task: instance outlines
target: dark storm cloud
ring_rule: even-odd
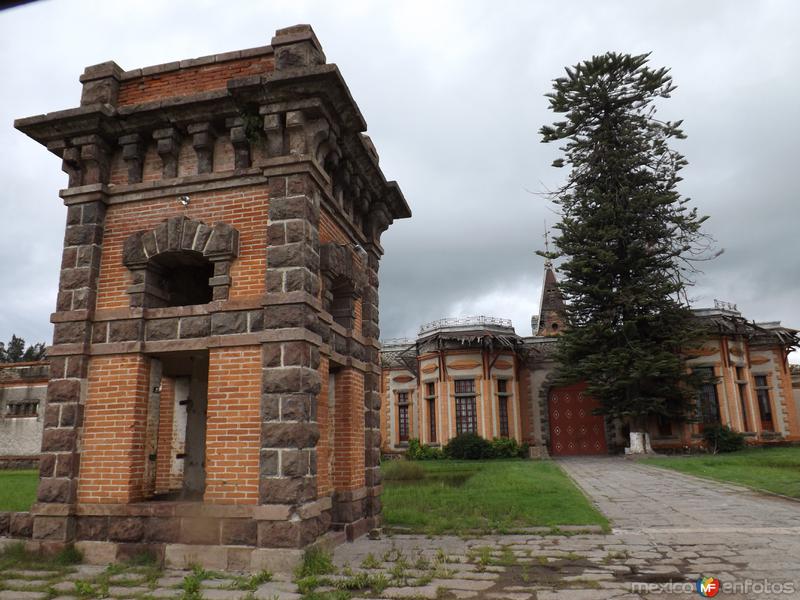
[[[710,219],[706,228],[726,251],[718,260],[704,265],[693,293],[698,305],[709,305],[715,297],[738,303],[746,317],[800,326],[800,311],[795,300],[800,279],[796,170],[800,120],[797,109],[800,49],[795,30],[800,8],[795,2],[503,2],[404,3],[236,2],[39,3],[0,13],[1,76],[5,86],[0,107],[0,142],[2,146],[0,206],[0,279],[3,283],[0,340],[14,331],[33,339],[49,339],[48,315],[54,305],[64,211],[55,191],[66,184],[56,159],[11,128],[12,119],[77,105],[79,94],[78,76],[86,65],[112,59],[129,68],[267,43],[275,28],[298,22],[312,23],[330,61],[338,64],[366,118],[388,177],[399,181],[415,215],[411,220],[396,222],[383,239],[386,255],[381,267],[381,319],[385,337],[413,335],[421,321],[480,312],[512,318],[519,333],[529,333],[529,315],[537,310],[542,264],[532,252],[542,247],[543,223],[558,220],[541,192],[556,187],[565,173],[549,167],[558,149],[538,143],[537,128],[553,120],[543,96],[564,67],[609,49],[635,53],[652,51],[652,65],[670,67],[679,89],[659,107],[664,118],[683,119],[688,139],[678,146],[690,161],[681,188]]]

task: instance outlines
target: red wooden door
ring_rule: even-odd
[[[553,456],[586,455],[603,455],[608,453],[606,442],[605,422],[603,415],[595,415],[591,412],[598,406],[596,401],[585,393],[585,383],[576,385],[552,388],[549,393],[548,399],[550,430],[550,451]]]

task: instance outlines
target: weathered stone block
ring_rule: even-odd
[[[320,278],[305,268],[299,267],[298,268],[290,269],[285,272],[285,291],[289,292],[294,291],[303,291],[315,296],[319,293],[320,285]]]
[[[256,521],[249,519],[226,519],[222,521],[221,540],[221,544],[256,546],[258,537]]]
[[[60,379],[48,381],[47,399],[48,403],[75,402],[80,402],[80,381],[76,379]]]
[[[39,474],[40,478],[49,478],[54,475],[56,462],[56,455],[52,454],[41,454],[39,460]]]
[[[107,343],[108,339],[108,323],[104,323],[94,323],[92,326],[92,335],[91,339],[93,344]]]
[[[83,516],[78,518],[76,528],[76,539],[81,540],[104,541],[108,539],[108,517],[102,516]]]
[[[317,404],[315,398],[312,394],[285,394],[281,396],[281,419],[285,421],[312,421],[316,420],[316,408]]]
[[[263,521],[258,523],[258,528],[257,541],[259,547],[278,547],[295,548],[300,546],[300,531],[297,523],[289,521]]]
[[[109,540],[123,542],[138,542],[142,540],[144,532],[144,525],[142,519],[133,517],[109,517],[108,534]]]
[[[50,478],[40,480],[37,492],[37,498],[39,502],[48,503],[67,503],[71,501],[72,486],[69,479],[59,478]]]
[[[89,358],[83,355],[73,355],[68,358],[65,376],[68,378],[85,378],[87,375]]]
[[[73,429],[48,429],[43,431],[42,442],[42,452],[70,452],[75,449],[76,439],[76,431]]]
[[[200,316],[184,317],[180,319],[180,338],[183,339],[190,338],[205,337],[209,335],[211,330],[211,321],[210,316],[206,315]]]
[[[33,531],[32,535],[33,539],[63,541],[67,541],[68,535],[72,533],[71,521],[72,517],[56,516],[35,516],[33,524]]]
[[[281,467],[282,471],[281,475],[292,477],[302,477],[310,474],[309,459],[309,453],[305,450],[281,450]]]
[[[279,451],[275,450],[261,450],[260,471],[260,477],[273,477],[279,475],[278,471],[279,457]]]
[[[60,407],[58,404],[46,406],[44,417],[44,428],[54,428],[59,426],[60,414]]]
[[[182,518],[181,523],[180,541],[183,543],[194,544],[213,544],[215,545],[220,543],[220,520],[211,518]]]
[[[86,341],[88,332],[88,323],[84,321],[68,322],[56,323],[54,327],[53,344],[80,343]]]
[[[271,193],[270,200],[270,220],[274,222],[278,221],[296,219],[304,219],[315,225],[318,223],[318,208],[312,200],[305,196],[279,197],[273,197]]]
[[[261,414],[263,419],[269,421],[275,421],[280,420],[281,400],[281,394],[262,394],[261,407]]]
[[[180,538],[180,519],[176,518],[168,518],[152,517],[145,520],[143,540],[147,542],[177,542]]]
[[[225,335],[243,333],[247,332],[247,318],[248,316],[246,312],[225,312],[221,313],[216,313],[211,316],[211,335]]]
[[[265,479],[260,480],[260,495],[262,503],[290,504],[306,502],[315,499],[316,495],[316,477],[298,477],[294,478],[282,477],[277,478]]]
[[[314,394],[319,393],[321,386],[321,379],[318,371],[304,367],[283,367],[279,368],[274,368],[264,369],[263,374],[262,388],[265,393],[290,393],[305,392]]]
[[[178,335],[178,318],[171,318],[169,319],[162,319],[147,321],[145,328],[145,336],[147,340],[162,340],[177,339]]]
[[[78,251],[78,247],[68,247],[63,249],[62,254],[61,269],[64,270],[75,268],[76,266]]]
[[[31,514],[27,512],[17,512],[11,514],[9,526],[9,534],[11,537],[22,538],[29,538],[32,536],[33,528],[33,518]]]
[[[64,242],[64,246],[74,246],[90,244],[99,244],[102,240],[103,228],[98,225],[86,224],[88,225],[75,225],[67,227]]]
[[[9,532],[10,525],[11,513],[9,512],[0,512],[0,537],[8,536]]]
[[[316,423],[290,422],[267,422],[262,424],[262,446],[266,448],[307,448],[315,446],[319,436],[319,428]]]
[[[64,404],[61,406],[60,425],[62,427],[73,427],[79,424],[79,406],[76,404]]]
[[[319,267],[319,256],[306,242],[299,242],[275,246],[270,246],[268,250],[268,267],[270,268],[303,267],[315,272]]]
[[[135,341],[141,340],[142,328],[142,322],[139,320],[126,320],[122,321],[113,321],[109,323],[108,342]]]
[[[79,456],[75,453],[63,453],[58,455],[55,472],[55,476],[67,478],[76,476],[79,463]]]
[[[249,322],[249,331],[254,332],[258,332],[263,330],[264,326],[263,315],[264,317],[264,310],[256,310],[248,312]]]

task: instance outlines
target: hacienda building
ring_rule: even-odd
[[[460,433],[473,432],[485,438],[508,437],[529,445],[532,456],[621,453],[629,438],[621,423],[593,414],[597,404],[584,393],[583,386],[555,387],[553,352],[557,338],[565,326],[564,303],[552,265],[546,264],[539,314],[532,318],[532,336],[519,336],[507,319],[484,317],[439,320],[422,326],[416,339],[389,340],[383,344],[381,427],[384,453],[402,453],[412,437],[426,444],[441,445]],[[703,425],[718,422],[745,434],[747,441],[754,444],[800,440],[800,399],[794,396],[788,354],[798,343],[797,330],[781,326],[779,322],[757,323],[746,320],[733,305],[715,301],[715,308],[694,310],[709,335],[699,347],[685,349],[691,369],[704,369],[718,379],[703,387],[698,398],[696,422],[678,422],[653,418],[648,426],[652,445],[655,450],[684,451],[701,445]]]

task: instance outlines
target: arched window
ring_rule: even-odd
[[[151,258],[148,263],[147,271],[153,274],[152,281],[153,287],[147,292],[152,296],[158,298],[159,302],[151,302],[149,306],[181,306],[203,304],[210,302],[213,296],[213,289],[209,282],[213,276],[214,268],[213,264],[200,253],[191,251],[177,251],[162,253]]]
[[[123,250],[123,264],[129,268],[132,274],[132,286],[128,289],[131,306],[150,307],[182,306],[208,303],[213,300],[227,300],[231,280],[229,275],[231,263],[238,254],[239,237],[238,231],[230,225],[220,222],[210,226],[183,216],[177,216],[162,222],[153,230],[136,232],[126,239]]]

